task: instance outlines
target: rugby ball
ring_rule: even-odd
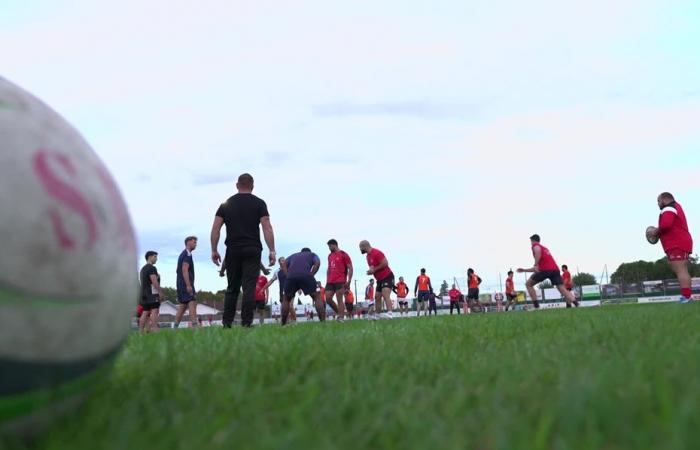
[[[116,185],[105,167],[80,134],[61,116],[35,97],[0,76],[0,234],[3,238],[3,256],[0,260],[0,432],[36,433],[79,403],[119,350],[129,331],[130,319],[137,297],[136,257],[134,235],[128,212]]]
[[[659,239],[659,233],[658,228],[657,228],[653,226],[649,226],[646,230],[646,238],[649,243],[653,245],[658,243]]]

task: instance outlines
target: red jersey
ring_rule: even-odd
[[[384,254],[379,249],[373,248],[367,255],[367,262],[370,267],[377,267],[386,258]],[[379,281],[388,278],[392,273],[392,271],[388,265],[383,269],[374,273],[375,279]]]
[[[571,275],[569,271],[567,270],[568,271],[563,271],[562,276],[563,279],[565,284],[565,288],[567,289],[571,289],[575,286],[573,284]]]
[[[513,294],[515,290],[514,286],[514,282],[512,278],[510,278],[510,277],[506,279],[506,294],[511,295],[509,294]]]
[[[406,298],[408,294],[409,291],[408,286],[405,282],[398,282],[396,286],[396,291],[398,299],[399,298]]]
[[[678,250],[689,253],[693,252],[693,240],[690,234],[685,214],[683,209],[679,203],[673,203],[662,209],[659,218],[659,235],[664,251]]]
[[[554,271],[559,272],[559,267],[552,255],[550,251],[545,247],[538,243],[535,243],[532,245],[533,257],[535,248],[539,247],[541,251],[541,256],[538,265],[538,271]]]
[[[345,293],[345,303],[352,304],[353,304],[355,299],[352,290],[348,289]]]
[[[352,266],[352,260],[346,252],[339,250],[339,251],[330,253],[328,257],[327,283],[333,284],[342,283],[346,283],[347,279],[348,268]]]
[[[450,298],[450,302],[454,303],[458,301],[461,294],[461,292],[457,289],[451,289],[448,293],[448,294]]]
[[[374,285],[370,284],[366,287],[365,295],[365,299],[368,300],[373,300],[374,298]]]
[[[260,275],[256,283],[255,298],[256,301],[266,301],[267,299],[265,290],[263,289],[265,285],[266,285],[268,281],[266,277],[262,275]]]
[[[417,278],[416,283],[416,290],[420,292],[427,292],[432,290],[431,287],[431,282],[430,278],[426,275],[421,275]]]
[[[479,279],[478,274],[474,273],[469,277],[468,284],[468,288],[471,289],[475,289],[479,288]]]

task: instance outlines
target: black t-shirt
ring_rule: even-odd
[[[215,215],[222,218],[226,226],[227,237],[225,242],[227,247],[239,248],[246,247],[256,247],[262,250],[262,245],[260,237],[260,230],[259,226],[261,218],[269,215],[266,203],[261,199],[252,194],[243,194],[239,193],[231,197],[219,207]]]
[[[158,292],[154,288],[150,276],[155,274],[159,283],[160,281],[160,277],[155,266],[149,263],[145,264],[140,271],[141,296],[141,300],[144,304],[156,302],[158,301]]]

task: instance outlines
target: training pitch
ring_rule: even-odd
[[[184,330],[145,336],[133,334],[113,367],[81,409],[55,426],[31,448],[84,450],[105,449],[325,449],[332,448],[453,449],[661,449],[700,448],[700,304],[665,304],[442,317],[370,322],[300,324],[289,327]],[[0,448],[25,448],[20,444],[0,441]]]

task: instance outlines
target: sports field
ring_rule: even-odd
[[[146,336],[132,335],[110,374],[77,414],[55,427],[36,447],[43,449],[157,449],[246,448],[297,449],[321,448],[510,449],[700,449],[700,305],[665,304],[413,319],[373,322],[308,324],[286,327],[186,330]]]

